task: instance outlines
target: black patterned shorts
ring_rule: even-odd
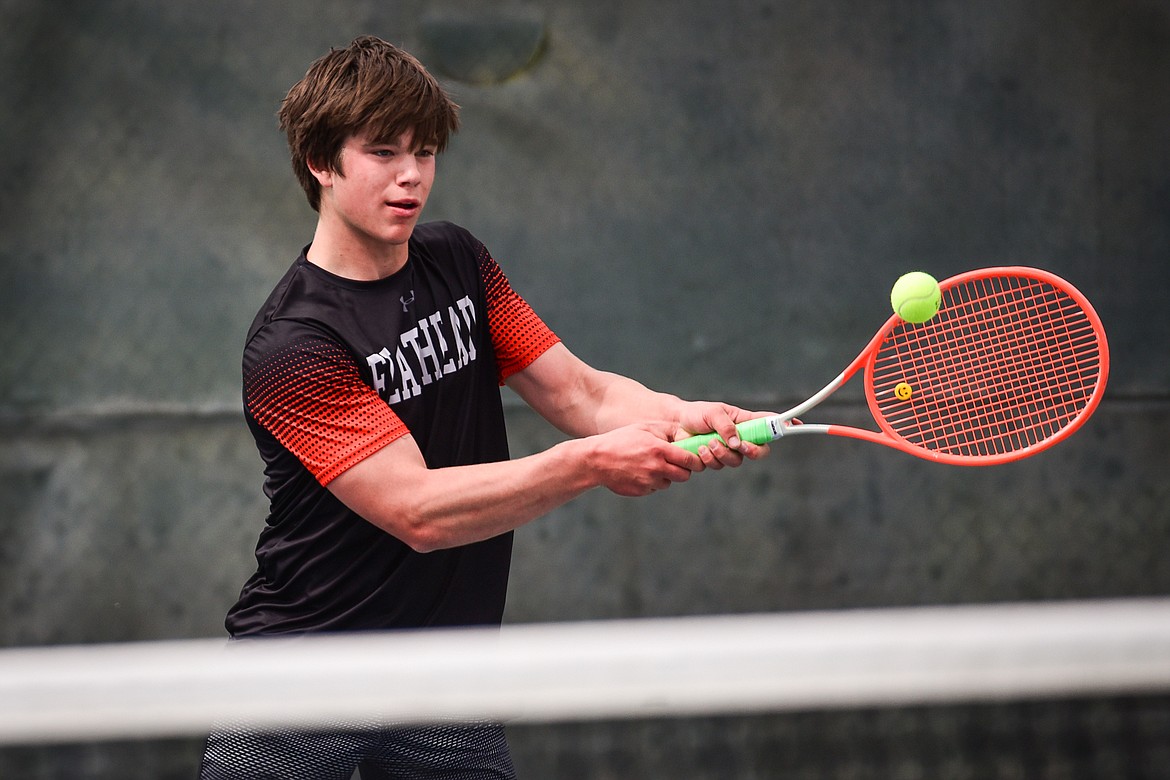
[[[516,777],[502,725],[494,724],[445,724],[384,729],[346,729],[311,731],[292,729],[254,730],[223,727],[207,737],[200,778],[206,780],[350,780],[358,770],[362,780],[504,780]]]

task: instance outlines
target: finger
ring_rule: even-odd
[[[732,450],[739,450],[743,443],[740,437],[734,421],[729,415],[723,414],[719,419],[712,421],[713,430],[717,432],[723,439],[727,446]]]
[[[723,464],[718,459],[712,451],[709,445],[701,445],[698,450],[698,454],[706,468],[717,470],[723,468]]]
[[[758,445],[740,439],[733,423],[729,430],[718,429],[719,434],[728,442],[731,449],[750,459],[756,459],[767,454],[766,445]],[[751,412],[735,409],[732,417],[735,421],[740,422],[774,415],[774,412]],[[760,446],[766,448],[761,451]]]
[[[743,448],[741,447],[740,452],[746,459],[753,460],[757,460],[765,457],[770,454],[771,449],[769,445],[756,445],[745,441]]]
[[[685,482],[689,480],[693,472],[686,469],[672,469],[665,473],[659,482],[660,489],[665,489],[675,482]]]
[[[713,448],[713,453],[721,466],[736,467],[742,464],[745,456],[737,449],[733,449],[729,447],[720,445],[720,446]],[[750,447],[751,445],[747,443],[740,443],[740,447]]]
[[[711,467],[716,469],[720,469],[726,466],[736,467],[742,463],[743,457],[738,451],[729,447],[718,440],[712,440],[709,445],[711,456],[713,460]]]
[[[680,470],[676,473],[672,473],[669,475],[651,478],[644,483],[640,489],[643,496],[666,490],[675,482],[684,482],[689,479],[691,472],[684,470]]]
[[[662,451],[663,459],[668,466],[685,470],[689,473],[705,470],[706,462],[702,456],[690,452],[684,448],[668,444]]]

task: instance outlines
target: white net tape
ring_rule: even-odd
[[[463,629],[261,640],[234,643],[206,640],[0,650],[0,743],[199,735],[225,720],[260,727],[335,723],[418,722],[455,718],[529,722],[710,714],[1170,692],[1170,599],[1131,600],[705,617],[506,626],[503,630]]]

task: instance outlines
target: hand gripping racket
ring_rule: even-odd
[[[1107,340],[1100,319],[1087,299],[1066,281],[1046,271],[1022,267],[997,267],[966,272],[941,282],[942,299],[939,312],[928,323],[910,324],[894,314],[842,374],[806,401],[784,413],[737,424],[740,438],[761,445],[792,434],[824,433],[880,443],[929,460],[957,465],[992,465],[1024,458],[1054,445],[1076,431],[1096,409],[1106,386],[1109,362]],[[863,367],[866,400],[880,431],[837,425],[801,424],[797,418],[824,401]],[[718,435],[703,434],[675,442],[692,452]]]

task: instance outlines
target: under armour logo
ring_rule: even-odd
[[[407,312],[409,304],[412,304],[415,300],[414,290],[411,290],[409,297],[403,296],[399,297],[403,307],[403,312]]]

